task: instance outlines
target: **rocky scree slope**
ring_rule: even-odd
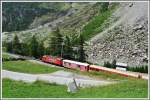
[[[130,66],[139,66],[144,65],[148,63],[148,4],[139,2],[141,3],[136,2],[138,3],[121,3],[118,9],[109,19],[107,22],[108,24],[109,22],[109,26],[105,27],[105,30],[94,37],[89,41],[87,42],[91,45],[87,47],[86,48],[86,52],[88,55],[88,61],[95,63],[101,64],[105,62],[103,61],[108,61],[110,62],[115,59],[117,62],[121,62],[126,63]]]

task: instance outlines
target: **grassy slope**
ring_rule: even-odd
[[[105,23],[105,22],[112,14],[115,10],[117,6],[118,5],[114,5],[111,9],[109,9],[106,11],[102,12],[98,15],[92,18],[92,19],[88,24],[84,26],[82,33],[84,36],[85,40],[88,40],[94,36],[99,33],[103,30],[102,27]]]
[[[109,74],[104,72],[88,72],[90,73],[85,72],[81,72],[76,70],[64,69],[66,71],[70,71],[79,74],[87,75],[93,77],[98,78],[118,80],[122,81],[121,83],[110,85],[109,86],[97,87],[86,88],[82,89],[82,87],[79,92],[75,94],[73,94],[67,93],[67,87],[54,84],[50,84],[42,82],[38,82],[31,84],[15,81],[14,81],[7,79],[3,79],[3,97],[27,97],[37,97],[46,98],[50,97],[52,98],[59,97],[67,98],[65,97],[92,98],[117,98],[146,98],[147,96],[148,90],[147,92],[148,85],[147,81],[130,78],[121,77],[121,76],[113,74]],[[7,68],[4,65],[4,63],[6,63],[5,65],[9,65],[10,66],[6,66],[11,70],[22,72],[33,73],[45,73],[52,72],[52,70],[52,68],[46,67],[40,67],[44,65],[35,64],[27,61],[9,61],[11,62],[3,62],[3,68]],[[54,72],[56,69],[53,70]],[[20,64],[21,66],[21,67],[19,66]],[[33,65],[35,66],[30,66]]]
[[[2,63],[2,68],[8,70],[19,72],[30,73],[35,73],[33,74],[42,73],[49,73],[54,72],[60,69],[56,68],[50,67],[43,65],[34,63],[27,61],[7,61]]]
[[[127,78],[128,77],[124,77],[117,74],[110,74],[106,72],[99,71],[99,72],[94,71],[84,72],[76,70],[68,69],[63,69],[64,71],[68,71],[74,73],[82,75],[84,75],[98,79],[105,79],[118,80],[126,80]]]
[[[14,81],[7,79],[3,79],[3,93],[2,91],[3,97],[8,98],[14,97],[16,98],[20,97],[25,98],[36,98],[58,98],[77,98],[75,97],[82,98],[147,98],[148,93],[147,89],[148,89],[147,81],[143,80],[130,80],[120,83],[107,86],[99,87],[80,88],[79,92],[75,93],[77,94],[72,94],[67,92],[67,87],[62,85],[50,84],[43,82],[39,82],[33,83],[31,84],[18,81]]]

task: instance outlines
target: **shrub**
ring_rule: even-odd
[[[111,68],[116,68],[116,61],[115,59],[114,59],[111,64],[109,61],[104,62],[104,67]]]
[[[129,67],[128,68],[129,71],[139,72],[144,73],[148,73],[148,65],[143,65],[141,66]]]
[[[112,62],[112,68],[116,68],[116,61],[115,58]]]
[[[111,68],[112,66],[110,62],[109,61],[105,61],[107,62],[104,62],[104,67],[106,67]]]

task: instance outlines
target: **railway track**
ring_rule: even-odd
[[[92,66],[99,69],[98,71],[103,71],[113,74],[118,74],[123,76],[130,77],[138,78],[148,80],[149,78],[148,74],[136,72],[126,71],[122,71],[114,69],[112,69],[104,67],[99,66],[91,65]],[[4,54],[7,54],[17,58],[20,57],[25,59],[31,62],[36,63],[37,63],[51,67],[63,68],[65,67],[62,67],[48,63],[45,63],[38,59],[37,59],[30,57],[23,56],[15,54],[5,53],[4,51]]]

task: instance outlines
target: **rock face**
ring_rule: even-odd
[[[101,33],[100,33],[91,39],[90,44],[91,44],[86,50],[88,51],[86,51],[88,55],[88,61],[101,64],[105,62],[103,61],[110,61],[110,62],[114,59],[115,59],[119,62],[127,63],[130,66],[138,66],[149,63],[148,62],[148,5],[147,3],[143,3],[139,2],[141,3],[124,3],[120,4],[120,8],[116,11],[112,17],[111,17],[109,22],[115,18],[118,18],[118,20],[113,22],[114,23],[110,23],[109,27],[108,27]]]

